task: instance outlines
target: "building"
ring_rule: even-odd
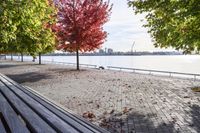
[[[108,48],[107,52],[108,54],[112,54],[113,53],[113,49],[109,48]]]
[[[103,49],[99,49],[99,54],[103,54],[104,52],[104,50]]]

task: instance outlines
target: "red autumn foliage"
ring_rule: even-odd
[[[78,50],[84,52],[88,51],[92,51],[101,47],[101,46],[104,42],[107,36],[107,34],[103,29],[103,25],[108,21],[111,11],[112,6],[109,6],[109,2],[103,2],[103,0],[57,0],[56,5],[57,3],[58,11],[58,20],[57,24],[52,27],[54,32],[56,33],[57,38],[58,42],[58,46],[57,49],[61,49],[67,51],[73,52]]]

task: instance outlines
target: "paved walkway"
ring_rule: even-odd
[[[172,133],[176,132],[187,133],[200,133],[200,92],[193,92],[190,88],[200,86],[200,81],[163,77],[122,72],[109,71],[105,70],[87,70],[77,72],[70,68],[66,68],[66,66],[58,65],[34,65],[20,64],[20,63],[13,65],[5,62],[0,64],[0,72],[5,74],[22,84],[32,88],[60,104],[70,109],[94,123],[103,127],[113,133]]]
[[[80,94],[78,97],[68,98],[68,104],[72,110],[76,110],[78,112],[82,112],[85,110],[93,110],[94,114],[102,113],[101,111],[95,109],[95,105],[103,106],[105,108],[103,113],[98,118],[101,122],[100,123],[101,126],[106,128],[110,131],[114,133],[118,132],[121,133],[159,133],[171,133],[175,132],[188,133],[200,133],[200,97],[196,95],[190,89],[191,84],[184,80],[177,80],[175,79],[171,84],[170,80],[166,82],[163,82],[159,80],[155,81],[151,81],[151,79],[142,77],[144,81],[129,81],[133,85],[131,86],[125,83],[123,87],[117,84],[113,85],[111,89],[97,90],[95,88],[90,90],[87,94]],[[82,106],[77,110],[77,103],[85,104],[80,101],[86,101],[82,99],[88,99],[88,104]],[[178,85],[185,84],[185,89]],[[113,81],[106,81],[109,82]]]

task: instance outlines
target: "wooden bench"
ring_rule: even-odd
[[[31,132],[36,133],[53,133],[57,132],[62,133],[107,133],[109,132],[89,122],[70,111],[62,108],[48,100],[32,90],[21,85],[10,79],[4,75],[0,73],[0,133],[27,133]]]

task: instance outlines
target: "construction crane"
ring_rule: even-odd
[[[135,41],[134,41],[131,47],[131,53],[133,53],[133,48],[135,44]]]

